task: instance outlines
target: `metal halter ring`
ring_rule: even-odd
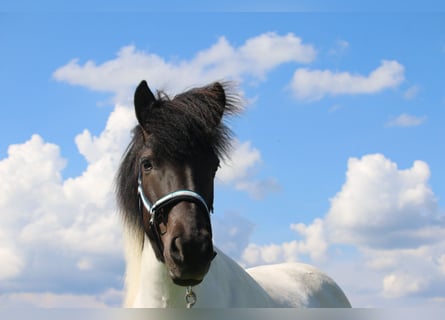
[[[197,300],[197,297],[194,291],[193,291],[191,286],[188,286],[186,289],[186,293],[185,297],[186,303],[186,307],[189,309],[193,307]]]

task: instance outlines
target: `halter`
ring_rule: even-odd
[[[150,215],[150,225],[153,227],[157,212],[164,207],[176,202],[187,201],[196,203],[200,205],[205,209],[206,213],[210,216],[210,211],[208,207],[206,202],[202,196],[195,192],[190,190],[178,190],[170,193],[164,196],[157,200],[154,204],[148,199],[143,190],[142,183],[142,176],[141,169],[139,169],[138,178],[138,186],[137,191],[141,201],[143,205]]]

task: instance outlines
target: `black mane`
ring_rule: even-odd
[[[172,99],[162,92],[158,92],[157,98],[147,117],[133,129],[132,139],[124,154],[116,179],[116,189],[118,205],[126,223],[142,231],[142,222],[139,213],[137,191],[138,160],[145,144],[149,144],[157,158],[172,161],[183,161],[191,159],[197,154],[212,152],[220,159],[228,153],[232,134],[230,129],[221,121],[221,116],[237,114],[240,109],[240,100],[233,90],[233,86],[229,83],[217,83],[205,87],[192,89],[176,96]],[[149,134],[149,142],[145,141],[144,132]]]
[[[216,83],[206,87],[193,89],[178,95],[171,99],[163,92],[158,92],[158,97],[150,113],[143,124],[144,129],[152,135],[150,142],[155,154],[161,158],[182,161],[209,148],[219,157],[223,156],[227,151],[230,142],[231,132],[220,120],[222,115],[238,113],[239,105],[237,96],[230,94],[231,88],[228,83],[222,84]],[[221,91],[224,102],[220,98]]]

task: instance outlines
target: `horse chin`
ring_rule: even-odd
[[[180,272],[181,268],[178,268],[178,266],[175,266],[171,268],[167,266],[167,267],[169,271],[169,275],[174,284],[185,287],[190,286],[195,286],[201,283],[203,280],[206,274],[207,274],[208,268],[204,269],[206,270],[201,270],[201,272],[194,273],[186,272]]]
[[[179,286],[187,287],[190,286],[195,286],[201,283],[202,281],[202,279],[186,279],[172,278],[173,283]]]
[[[171,270],[170,268],[169,273],[171,279],[175,285],[187,287],[188,286],[195,286],[199,284],[203,281],[205,275],[201,276],[196,275],[192,276],[180,275],[173,271],[176,269]]]

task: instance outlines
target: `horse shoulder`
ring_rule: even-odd
[[[300,263],[282,263],[284,264],[268,265],[247,269],[247,271],[264,289],[276,303],[280,307],[294,307],[301,308],[324,307],[351,307],[351,306],[346,296],[339,286],[329,276],[312,266]]]

